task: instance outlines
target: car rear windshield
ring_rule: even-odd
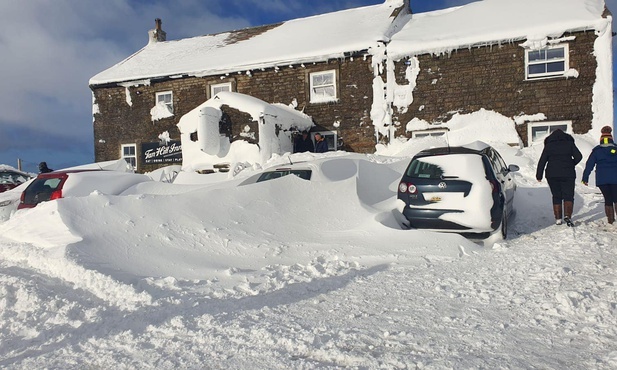
[[[258,178],[257,182],[260,182],[274,179],[292,174],[297,176],[305,180],[310,180],[311,175],[312,171],[310,170],[277,170],[275,171],[265,172]]]
[[[62,180],[61,178],[44,178],[40,179],[35,179],[28,187],[25,191],[24,203],[29,204],[33,204],[49,200],[53,191],[57,189]]]
[[[408,167],[406,172],[406,176],[414,178],[434,179],[453,178],[464,178],[469,173],[470,167],[474,167],[483,168],[481,156],[476,154],[450,154],[446,155],[439,155],[414,158]]]

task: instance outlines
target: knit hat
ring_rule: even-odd
[[[611,132],[612,134],[612,128],[609,126],[604,126],[601,130],[601,132],[600,143],[607,144],[609,141],[610,139],[612,142],[613,138]]]

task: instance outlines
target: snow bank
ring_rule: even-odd
[[[518,216],[510,221],[509,239],[486,248],[457,235],[402,229],[394,216],[396,185],[410,158],[338,153],[290,155],[294,162],[301,159],[327,163],[320,181],[305,181],[291,176],[241,187],[231,181],[197,186],[150,182],[152,193],[136,191],[124,196],[93,195],[50,202],[22,212],[0,225],[0,366],[11,368],[146,368],[221,367],[238,369],[352,367],[375,368],[562,368],[564,363],[583,368],[612,369],[617,365],[616,347],[617,321],[614,308],[616,263],[611,258],[615,231],[606,226],[598,188],[578,186],[575,202],[575,229],[554,225],[549,188],[533,178],[541,145],[524,148],[495,144],[508,163],[520,164],[521,170],[514,174],[519,187],[514,201]],[[597,140],[575,134],[576,142],[585,157]],[[288,157],[274,156],[267,165],[285,163]]]
[[[389,145],[377,144],[376,149],[376,154],[394,156],[407,156],[412,155],[424,149],[448,145],[453,146],[460,146],[475,141],[482,141],[493,145],[502,143],[518,146],[520,145],[520,139],[516,130],[514,121],[496,112],[482,109],[468,114],[455,113],[448,122],[434,124],[415,118],[406,125],[406,131],[411,131],[444,128],[448,130],[444,136],[438,137],[427,137],[408,140],[404,137],[395,139]]]

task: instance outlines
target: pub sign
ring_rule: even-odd
[[[167,143],[161,142],[142,143],[141,147],[142,151],[142,157],[143,163],[148,164],[173,163],[182,163],[182,154],[181,141],[168,141]]]

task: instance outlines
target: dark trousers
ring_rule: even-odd
[[[575,178],[558,178],[554,177],[552,178],[547,178],[548,183],[552,194],[552,198],[553,204],[560,204],[564,201],[574,201]]]
[[[605,185],[598,185],[604,197],[606,207],[607,206],[611,206],[615,203],[617,203],[617,184],[607,184]]]

